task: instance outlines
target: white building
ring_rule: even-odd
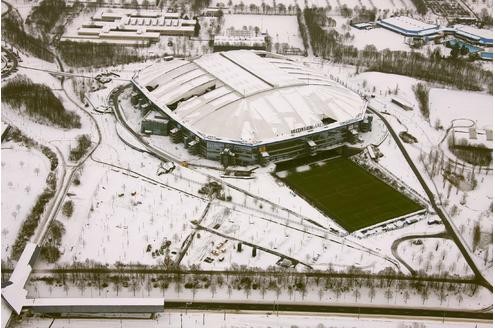
[[[176,59],[155,64],[138,72],[132,80],[136,92],[150,101],[154,108],[169,119],[169,135],[177,142],[183,142],[186,147],[195,146],[190,150],[211,159],[232,162],[239,164],[249,164],[266,161],[279,161],[339,147],[355,134],[359,123],[363,118],[367,102],[357,94],[325,76],[285,57],[265,52],[244,50],[208,54],[192,61]],[[222,157],[226,154],[234,158],[226,159]]]

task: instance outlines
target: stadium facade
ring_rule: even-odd
[[[181,142],[191,153],[201,155],[209,159],[221,161],[225,165],[245,165],[285,160],[315,154],[321,151],[342,147],[348,141],[356,138],[359,125],[363,119],[367,104],[361,96],[327,77],[285,57],[262,51],[237,50],[208,54],[194,60],[175,59],[156,63],[136,73],[132,80],[134,89],[132,100],[144,110],[159,112],[160,121],[155,119],[147,124],[159,125],[174,142]]]

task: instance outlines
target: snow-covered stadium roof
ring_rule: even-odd
[[[245,50],[236,50],[205,55],[193,61],[175,59],[171,61],[160,62],[148,67],[137,73],[133,80],[135,85],[156,105],[182,125],[205,138],[217,139],[248,144],[256,144],[274,141],[331,128],[362,118],[367,103],[359,95],[324,76],[284,57],[268,55],[262,58],[256,52]]]

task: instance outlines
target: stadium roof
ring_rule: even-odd
[[[269,55],[262,57],[255,52],[246,50],[238,50],[205,55],[193,61],[176,59],[155,64],[142,70],[132,80],[152,102],[182,125],[205,138],[216,139],[245,144],[257,144],[275,141],[332,128],[362,118],[366,103],[359,95],[324,76],[282,56]]]

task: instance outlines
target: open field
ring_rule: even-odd
[[[323,165],[312,168],[303,172],[297,172],[289,173],[283,180],[292,188],[313,203],[321,210],[350,232],[420,210],[420,206],[382,181],[368,173],[346,158],[340,158],[327,162]]]
[[[170,257],[174,258],[182,242],[190,233],[189,220],[196,219],[206,205],[201,199],[142,180],[137,176],[129,175],[125,172],[119,172],[95,165],[86,168],[81,177],[82,182],[80,186],[73,186],[70,190],[75,205],[74,214],[69,219],[60,212],[59,219],[66,227],[66,233],[62,239],[63,253],[59,263],[70,263],[89,260],[112,265],[117,262],[126,263],[157,264],[163,262],[165,248],[170,249]]]
[[[278,43],[287,43],[291,46],[304,49],[302,39],[300,34],[296,16],[292,15],[277,16],[255,15],[225,15],[224,30],[233,27],[239,29],[259,27],[261,32],[267,32],[272,38],[273,44]]]
[[[18,143],[12,142],[7,142],[2,144],[2,206],[1,210],[2,222],[2,237],[1,241],[2,249],[2,260],[7,260],[10,258],[11,248],[14,243],[22,224],[30,212],[38,197],[42,192],[46,184],[45,180],[50,170],[50,162],[42,153],[35,149],[26,147]]]

